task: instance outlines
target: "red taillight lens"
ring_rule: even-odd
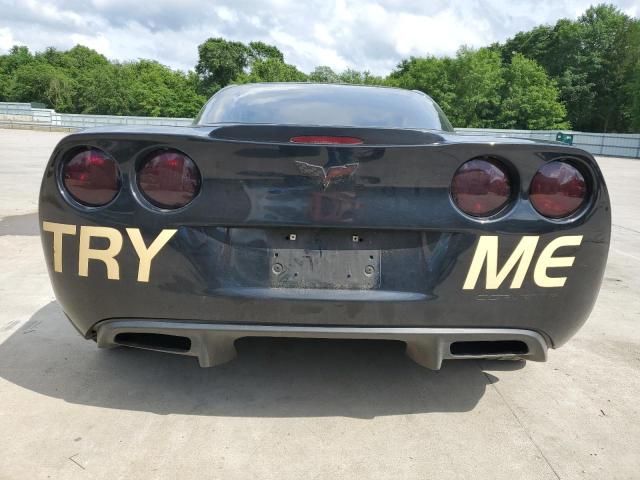
[[[193,200],[200,188],[201,178],[199,171],[194,162],[187,156],[175,150],[163,150],[151,154],[139,170],[137,178],[139,189],[152,204],[162,208],[173,209],[183,207]]]
[[[307,135],[309,136],[297,136],[290,138],[290,143],[307,144],[314,144],[337,145],[355,145],[362,144],[363,140],[357,137],[339,136]]]
[[[510,180],[503,167],[497,162],[492,160],[474,159],[463,164],[455,173],[451,186],[451,194],[454,202],[462,211],[472,216],[483,217],[489,216],[501,210],[507,203],[511,195]]]
[[[115,161],[104,152],[95,148],[88,148],[74,154],[62,167],[62,183],[73,199],[82,204],[89,206],[100,206],[108,203],[115,198],[120,188],[119,170]]]
[[[579,170],[570,164],[559,161],[554,161],[545,164],[538,170],[531,183],[529,197],[532,204],[539,213],[547,217],[556,219],[566,217],[578,210],[583,204],[587,195],[587,188],[584,177]]]

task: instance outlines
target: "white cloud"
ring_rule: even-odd
[[[224,21],[228,22],[233,23],[237,22],[238,16],[235,11],[225,6],[220,6],[222,7],[217,8],[216,12],[219,17]]]
[[[6,27],[0,29],[0,50],[5,51],[9,50],[13,45],[17,43],[13,37],[10,29]]]
[[[100,52],[109,57],[113,57],[113,51],[111,47],[111,43],[107,37],[102,34],[95,35],[91,35],[76,33],[70,34],[71,43],[76,44],[81,44]]]
[[[245,42],[259,40],[276,45],[283,51],[286,60],[307,72],[319,65],[328,65],[337,70],[353,68],[386,75],[401,59],[411,55],[452,55],[462,44],[477,47],[504,40],[516,33],[542,23],[552,23],[563,17],[576,18],[590,6],[591,0],[316,0],[302,2],[298,0],[221,0],[214,3],[196,0],[140,2],[128,0],[0,0],[0,51],[6,51],[14,44],[24,44],[37,51],[50,46],[66,49],[80,42],[116,60],[151,58],[173,67],[188,70],[197,63],[197,46],[209,37],[218,36]],[[619,0],[612,2],[631,16],[640,15],[638,0]]]
[[[460,28],[465,19],[459,17],[451,8],[433,16],[415,15],[404,13],[395,16],[392,25],[392,37],[396,51],[403,56],[416,55],[423,55],[427,53],[438,55],[444,55],[451,54],[462,45],[469,45],[478,46],[489,43],[485,41],[487,27],[481,28],[482,21],[476,23],[473,28]],[[452,35],[452,25],[461,25],[455,29],[455,35]]]

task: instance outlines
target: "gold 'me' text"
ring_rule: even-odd
[[[485,268],[485,289],[490,290],[499,288],[511,272],[515,270],[510,286],[511,290],[521,288],[526,275],[532,262],[540,236],[524,236],[500,269],[498,268],[499,236],[480,236],[463,288],[465,290],[474,290],[484,266]],[[575,256],[555,256],[556,250],[562,247],[579,246],[582,241],[582,234],[573,236],[562,236],[554,239],[545,246],[539,255],[533,271],[533,280],[537,286],[545,288],[564,287],[567,277],[548,277],[548,270],[561,267],[571,267],[575,261]]]

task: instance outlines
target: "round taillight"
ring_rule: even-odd
[[[117,163],[106,153],[96,148],[87,148],[77,152],[66,161],[62,168],[62,182],[66,190],[75,201],[87,206],[102,206],[113,200],[120,189],[120,177]]]
[[[587,195],[587,188],[584,177],[577,168],[568,163],[560,161],[552,161],[542,166],[535,175],[531,183],[529,197],[534,208],[542,215],[550,218],[557,219],[566,217],[577,211],[583,204]]]
[[[455,173],[451,186],[451,194],[454,202],[461,210],[469,215],[479,217],[486,217],[498,212],[507,204],[511,195],[511,189],[509,177],[505,171],[504,167],[494,160],[474,159],[463,164]]]
[[[163,150],[152,153],[141,166],[137,176],[138,186],[140,190],[151,203],[161,208],[172,209],[180,208],[190,203],[199,191],[201,183],[201,177],[198,169],[194,162],[187,156],[175,150]]]

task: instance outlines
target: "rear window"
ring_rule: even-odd
[[[422,129],[454,131],[442,110],[428,97],[420,93],[400,89],[346,85],[285,83],[281,84],[251,84],[228,87],[215,94],[204,107],[196,120],[197,125],[206,125],[226,123],[243,124],[265,124],[319,126],[336,126]]]

